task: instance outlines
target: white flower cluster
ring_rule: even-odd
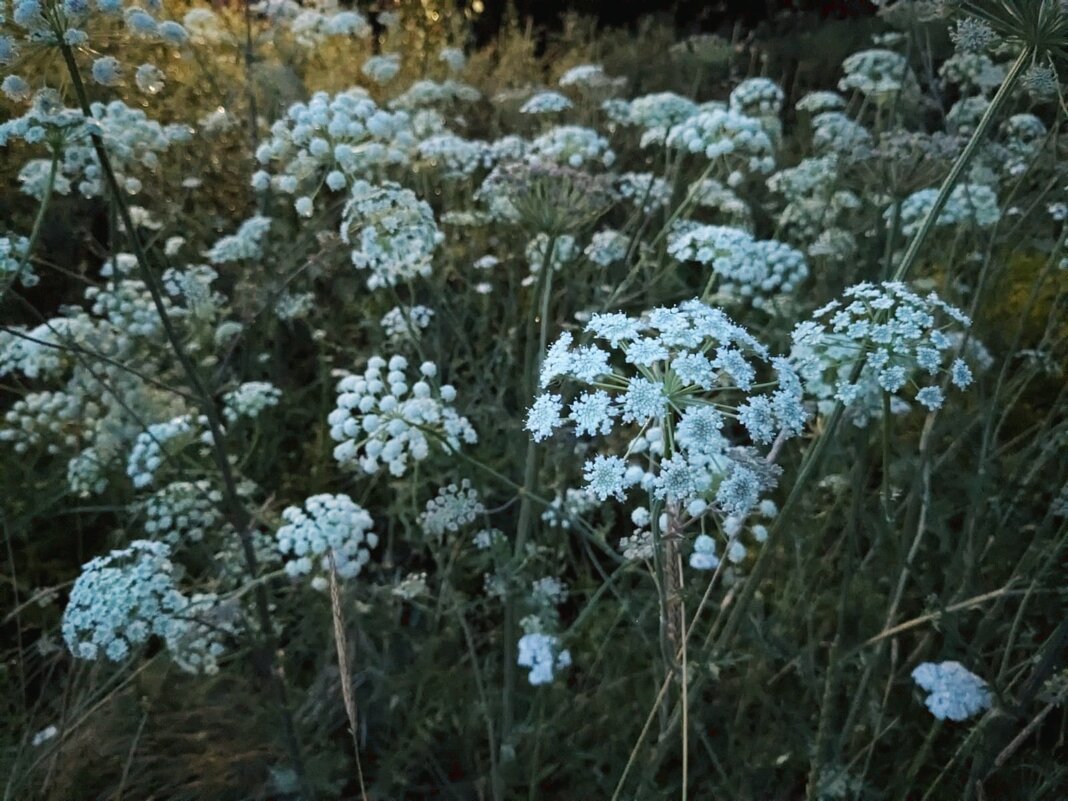
[[[389,165],[406,164],[416,142],[408,114],[380,109],[363,89],[354,88],[332,95],[325,92],[316,92],[307,103],[297,103],[289,108],[285,117],[273,123],[269,140],[260,145],[256,153],[257,161],[265,167],[274,164],[275,175],[262,170],[253,175],[253,187],[260,191],[272,188],[285,194],[309,197],[324,183],[332,191],[341,191],[353,182]]]
[[[669,147],[695,154],[702,154],[709,160],[724,160],[732,169],[737,165],[756,173],[766,174],[771,172],[775,167],[774,145],[759,120],[728,109],[713,108],[694,115],[671,129],[667,136],[666,142]]]
[[[630,238],[621,232],[610,229],[605,229],[594,233],[590,242],[584,250],[584,254],[589,261],[602,267],[606,267],[624,260],[627,255],[630,242]]]
[[[575,90],[582,94],[588,95],[610,93],[625,86],[625,79],[609,76],[601,65],[593,64],[583,64],[568,69],[558,80],[558,86]]]
[[[447,180],[456,180],[468,178],[479,169],[487,165],[490,159],[488,148],[485,142],[468,140],[450,133],[442,133],[421,140],[417,147],[418,156],[422,163],[439,170],[441,177]]]
[[[645,147],[652,144],[664,144],[670,129],[698,113],[698,106],[694,101],[671,92],[661,92],[642,96],[627,102],[623,100],[615,119],[623,124],[636,126],[642,129],[640,146]]]
[[[244,221],[235,233],[222,237],[205,253],[205,257],[214,264],[222,264],[246,260],[256,260],[263,256],[263,241],[272,223],[271,217],[256,215]]]
[[[395,78],[401,69],[401,59],[398,53],[387,53],[373,56],[366,60],[361,67],[361,73],[376,84],[386,84]]]
[[[408,340],[418,339],[423,331],[428,327],[435,312],[427,306],[417,305],[407,308],[393,307],[382,318],[380,322],[383,331],[388,339],[395,343]]]
[[[107,282],[103,287],[90,286],[85,291],[85,298],[92,303],[91,308],[92,313],[107,320],[115,329],[134,337],[150,338],[160,336],[162,332],[162,321],[148,288],[140,279],[121,279]],[[180,316],[182,311],[171,304],[168,299],[164,297],[164,305],[170,317]]]
[[[767,78],[757,77],[744,80],[737,85],[731,92],[729,96],[729,105],[730,109],[747,116],[759,118],[764,117],[770,117],[777,118],[782,112],[785,96],[781,88],[773,81]]]
[[[523,634],[518,643],[517,665],[529,669],[528,679],[531,685],[537,686],[551,683],[556,671],[565,669],[571,665],[571,656],[569,650],[561,648],[559,638],[555,635],[539,632]]]
[[[711,178],[706,178],[692,184],[688,190],[688,195],[696,206],[713,209],[736,221],[743,222],[748,222],[751,216],[751,211],[747,203],[743,200],[731,189],[718,180]]]
[[[446,65],[447,69],[453,73],[457,73],[463,70],[466,65],[467,61],[466,55],[462,49],[457,47],[442,47],[438,54],[438,61]]]
[[[162,638],[175,662],[184,670],[195,673],[214,673],[218,669],[216,660],[224,650],[218,637],[226,628],[218,625],[204,625],[201,621],[212,616],[216,605],[214,596],[185,597],[177,587],[178,570],[170,560],[170,550],[164,543],[136,540],[129,547],[92,560],[85,564],[72,590],[62,623],[63,636],[73,656],[91,661],[102,655],[112,661],[123,661],[153,636]]]
[[[419,525],[427,536],[436,539],[442,538],[446,532],[458,532],[462,527],[475,521],[485,510],[478,493],[472,486],[468,479],[463,479],[459,485],[451,484],[441,488],[435,498],[427,502],[425,510],[419,517]]]
[[[576,168],[587,166],[599,165],[607,168],[612,166],[616,157],[607,140],[593,129],[572,125],[555,126],[530,142],[530,154],[539,159]]]
[[[26,237],[0,236],[0,295],[9,286],[17,280],[25,287],[32,287],[38,283],[38,279],[27,257],[29,241]]]
[[[107,455],[102,453],[95,447],[89,446],[77,453],[68,460],[67,471],[67,479],[71,492],[78,497],[87,497],[101,494],[107,489],[109,482],[106,472],[110,460]]]
[[[422,80],[414,82],[407,90],[392,100],[389,104],[391,108],[412,111],[429,106],[446,106],[461,103],[474,103],[481,99],[481,92],[469,85],[450,78],[444,81]]]
[[[233,390],[226,393],[223,397],[224,404],[223,415],[231,424],[242,418],[254,419],[267,408],[279,405],[282,391],[269,382],[260,381],[244,382]]]
[[[19,372],[28,379],[35,379],[55,376],[68,362],[68,358],[58,346],[64,333],[70,333],[70,327],[63,318],[56,318],[31,329],[13,326],[11,331],[0,330],[0,377]]]
[[[800,112],[805,112],[811,115],[816,115],[831,111],[844,111],[846,104],[845,99],[837,92],[822,90],[807,92],[795,105],[795,109]]]
[[[758,371],[768,360],[767,349],[720,311],[694,300],[672,308],[658,308],[637,319],[618,313],[593,315],[585,331],[608,343],[612,352],[593,344],[573,348],[573,335],[566,333],[550,348],[543,364],[540,383],[543,388],[564,377],[590,388],[572,400],[565,419],[563,396],[548,391],[537,398],[529,411],[526,426],[537,442],[549,437],[556,428],[572,423],[577,436],[606,437],[621,423],[637,427],[623,455],[596,455],[585,463],[586,489],[602,501],[609,497],[624,498],[629,488],[639,484],[659,499],[683,505],[697,504],[702,512],[712,499],[724,514],[743,514],[757,502],[767,483],[749,449],[735,445],[745,431],[754,443],[769,443],[777,436],[797,435],[807,419],[801,401],[801,387],[791,367],[782,359],[771,360],[770,370],[779,387],[771,393],[757,395]],[[646,467],[637,462],[640,454],[647,455]],[[730,423],[727,413],[741,424]]]
[[[955,186],[935,222],[936,226],[950,226],[968,224],[981,228],[992,227],[1002,218],[996,191],[987,185],[962,183]],[[916,233],[933,206],[939,191],[933,187],[915,192],[902,201],[899,212],[901,231],[904,236],[910,237]],[[889,221],[893,211],[888,208],[883,217]]]
[[[812,143],[815,154],[821,156],[845,153],[850,154],[865,153],[871,145],[872,139],[871,133],[862,125],[841,112],[829,111],[816,115],[812,121],[813,136]]]
[[[614,176],[613,184],[619,198],[632,204],[646,214],[651,214],[658,208],[667,207],[671,201],[672,187],[668,181],[661,177],[651,173],[639,172],[626,172]]]
[[[79,395],[54,391],[31,392],[16,401],[4,414],[5,427],[0,430],[0,441],[12,442],[16,453],[27,453],[32,448],[47,442],[47,452],[58,453],[61,447],[74,448],[79,441],[80,427],[86,416],[93,416],[95,409],[86,409],[87,405]]]
[[[400,477],[409,469],[409,459],[422,462],[430,453],[430,437],[442,440],[442,448],[458,450],[463,443],[474,444],[477,440],[477,434],[467,419],[457,414],[452,405],[457,393],[451,385],[443,385],[437,390],[427,381],[437,375],[436,366],[428,362],[420,367],[421,378],[409,386],[407,374],[408,361],[400,356],[393,356],[389,361],[374,355],[362,376],[347,376],[338,383],[337,407],[328,416],[331,438],[339,443],[334,450],[334,458],[343,465],[360,468],[371,475],[386,466],[392,475]]]
[[[536,115],[552,114],[562,112],[573,107],[573,103],[566,96],[554,91],[543,91],[532,96],[521,106],[520,112],[525,114]]]
[[[297,506],[287,507],[282,513],[284,524],[276,531],[276,546],[285,561],[284,570],[292,579],[312,576],[311,585],[314,589],[324,590],[328,587],[332,561],[339,579],[355,578],[370,560],[370,549],[378,545],[378,536],[372,530],[373,522],[369,513],[345,495],[317,494],[306,499],[302,508]]]
[[[392,182],[375,185],[361,179],[353,183],[351,196],[343,211],[341,230],[342,239],[351,246],[351,260],[356,268],[369,270],[367,285],[371,289],[395,285],[419,276],[428,276],[431,271],[431,259],[434,251],[444,238],[437,226],[430,206],[411,191]]]
[[[552,502],[542,513],[541,519],[550,526],[561,528],[566,530],[571,528],[573,523],[596,508],[597,498],[584,489],[568,488],[562,494],[558,493]]]
[[[1026,170],[1029,163],[1041,150],[1047,141],[1048,129],[1041,119],[1032,114],[1022,113],[1013,115],[1002,124],[999,132],[1004,144],[1003,146],[1009,157],[1002,166],[1003,173],[1012,176],[1018,175]]]
[[[145,515],[144,531],[156,540],[161,540],[176,548],[191,542],[199,542],[214,531],[223,528],[220,506],[223,499],[222,493],[206,479],[195,481],[175,481],[161,488],[139,504],[140,510]]]
[[[188,33],[191,41],[195,44],[205,45],[203,44],[218,45],[224,43],[236,44],[236,39],[231,32],[227,30],[220,17],[209,8],[203,7],[197,7],[189,10],[182,19],[182,24]]]
[[[91,7],[88,3],[70,2],[64,4],[60,15],[54,15],[51,8],[43,9],[38,0],[18,0],[10,4],[13,10],[12,20],[31,45],[45,43],[54,44],[60,35],[67,46],[81,48],[90,42],[89,33],[84,29],[95,15],[121,18],[127,31],[135,38],[176,46],[184,44],[189,37],[180,23],[169,20],[159,20],[153,15],[161,10],[160,4],[147,3],[148,9],[138,6],[126,6],[123,0],[102,0]],[[7,39],[7,48],[14,48],[14,43]]]
[[[138,435],[128,457],[126,471],[135,488],[142,488],[152,484],[165,459],[174,455],[188,445],[198,440],[205,441],[211,434],[202,430],[207,421],[202,417],[194,419],[191,415],[183,415],[164,422],[151,424]]]
[[[948,84],[956,85],[964,95],[975,92],[984,97],[1002,84],[1007,72],[1006,66],[994,63],[986,54],[966,52],[957,52],[943,63],[939,69],[939,76]]]
[[[105,190],[105,178],[88,135],[90,127],[101,137],[117,179],[129,194],[138,194],[144,186],[137,174],[157,172],[160,165],[160,156],[174,144],[189,141],[193,129],[184,125],[163,125],[148,118],[143,110],[129,107],[120,100],[107,103],[93,103],[90,107],[91,117],[86,125],[72,131],[63,149],[56,191],[65,195],[74,184],[84,197],[101,196]],[[47,176],[48,162],[41,160],[28,161],[20,176],[24,192],[41,199],[44,181],[32,180],[32,175]],[[81,116],[77,111],[65,110],[63,119],[68,122]],[[50,111],[47,116],[55,118],[59,111]]]
[[[821,413],[826,413],[836,400],[851,408],[856,425],[865,426],[870,418],[881,416],[884,394],[890,398],[892,410],[908,408],[904,392],[915,388],[915,401],[930,410],[939,409],[945,400],[939,377],[948,372],[949,383],[964,390],[972,381],[971,369],[956,353],[955,339],[947,329],[953,324],[967,328],[971,322],[960,310],[937,297],[933,292],[923,298],[898,281],[876,285],[864,282],[846,289],[843,301],[833,301],[815,312],[812,320],[800,323],[793,332],[791,359],[800,374],[808,396],[816,398]],[[849,381],[859,360],[864,362],[856,381]]]
[[[916,684],[929,693],[925,703],[934,717],[940,720],[963,721],[991,707],[992,697],[986,682],[956,661],[947,661],[939,663],[922,663],[913,670],[912,677]]]
[[[366,19],[359,13],[351,10],[334,10],[328,13],[312,8],[302,10],[288,22],[288,27],[298,44],[304,47],[311,48],[317,47],[329,38],[345,36],[363,39],[371,36],[372,30]]]
[[[862,200],[851,191],[839,187],[839,170],[837,156],[830,154],[822,157],[804,159],[795,166],[781,170],[770,177],[767,183],[769,189],[783,198],[785,204],[779,213],[777,222],[780,230],[788,239],[805,247],[810,255],[846,257],[855,249],[855,240],[849,231],[841,227],[849,213],[861,207]],[[828,241],[841,242],[835,249],[827,249]]]
[[[694,261],[711,267],[718,280],[717,291],[724,299],[751,303],[755,308],[769,308],[778,296],[792,293],[808,275],[807,263],[803,254],[790,246],[774,240],[758,241],[746,232],[736,228],[704,225],[685,225],[676,229],[668,238],[668,252],[679,261]]]
[[[311,292],[294,292],[283,291],[274,304],[274,312],[279,319],[286,322],[306,318],[315,306],[315,295]]]
[[[536,275],[547,263],[551,270],[558,271],[565,265],[574,261],[579,252],[576,240],[571,235],[562,235],[552,239],[553,244],[551,254],[547,254],[550,238],[546,233],[539,233],[528,242],[524,254],[531,273]]]
[[[875,102],[885,102],[898,92],[916,85],[916,80],[904,56],[891,50],[881,49],[870,49],[852,54],[844,60],[842,65],[844,76],[839,82],[838,87],[843,92],[857,91]]]

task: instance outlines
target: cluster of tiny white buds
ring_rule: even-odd
[[[444,450],[459,450],[463,444],[477,443],[477,434],[467,419],[457,414],[452,404],[456,397],[456,390],[448,384],[436,388],[430,383],[437,375],[436,365],[428,362],[419,367],[419,379],[409,385],[407,359],[395,355],[388,361],[376,355],[370,359],[362,376],[347,376],[338,383],[337,407],[328,416],[331,436],[338,444],[334,450],[334,458],[343,465],[357,466],[367,473],[375,473],[385,466],[393,476],[404,476],[412,461],[421,461],[429,457],[431,438],[439,440]]]

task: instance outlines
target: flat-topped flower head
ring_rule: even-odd
[[[766,348],[721,311],[693,299],[675,307],[654,309],[635,319],[619,313],[593,314],[585,328],[595,342],[575,347],[573,334],[565,332],[549,349],[541,366],[541,387],[578,385],[567,403],[562,392],[547,391],[536,398],[528,414],[527,427],[536,441],[547,439],[557,428],[572,427],[576,436],[595,438],[627,432],[631,442],[622,453],[600,453],[587,460],[584,471],[587,492],[599,499],[624,498],[638,484],[658,498],[682,504],[704,498],[726,513],[740,512],[756,503],[769,482],[750,466],[752,449],[747,443],[767,444],[777,436],[797,435],[805,423],[800,384],[789,365],[783,359],[770,359]],[[637,456],[647,452],[651,463],[639,467]],[[664,431],[674,432],[669,447],[665,448]],[[649,445],[655,430],[657,447]],[[607,350],[595,341],[608,343]]]
[[[404,476],[412,462],[425,460],[435,439],[445,451],[477,442],[477,435],[467,418],[458,415],[452,405],[457,393],[452,386],[431,384],[438,370],[432,363],[424,363],[412,383],[407,359],[394,355],[389,361],[374,355],[362,375],[347,376],[338,383],[337,407],[328,416],[331,438],[339,444],[334,448],[334,457],[340,464],[372,474],[386,468],[394,476]]]
[[[668,237],[667,252],[679,261],[694,262],[711,267],[715,279],[708,282],[709,289],[715,288],[722,302],[751,304],[759,309],[773,305],[776,296],[793,292],[808,275],[807,261],[801,252],[783,243],[773,240],[757,241],[746,231],[732,227],[686,223],[677,224]]]
[[[943,378],[948,378],[949,385],[963,390],[972,382],[972,371],[957,354],[957,329],[969,327],[971,321],[959,309],[941,300],[934,292],[922,297],[898,281],[880,284],[862,283],[846,289],[842,301],[833,301],[815,312],[812,320],[799,323],[793,334],[793,347],[790,358],[800,374],[808,397],[813,397],[824,414],[837,399],[848,407],[856,424],[865,425],[872,416],[881,416],[884,392],[889,396],[892,411],[907,411],[909,398],[932,411],[944,403]],[[856,381],[849,380],[858,362],[864,363]]]
[[[471,485],[469,479],[464,479],[458,484],[450,484],[442,488],[434,498],[427,502],[425,510],[419,517],[420,526],[428,537],[439,539],[449,532],[454,533],[472,522],[485,511],[478,492]]]
[[[406,164],[416,143],[408,113],[382,110],[363,89],[353,88],[333,95],[325,92],[316,92],[307,103],[296,103],[289,108],[285,116],[272,124],[270,138],[259,146],[255,157],[264,169],[253,175],[253,186],[258,190],[273,189],[284,194],[313,197],[323,184],[334,192],[344,190],[357,180],[365,180],[385,167]]]
[[[355,268],[370,272],[366,283],[370,289],[395,285],[413,278],[430,275],[432,254],[445,238],[437,226],[430,206],[411,191],[392,182],[375,185],[359,179],[353,184],[350,198],[342,213],[341,238],[351,246],[351,259]]]
[[[842,66],[844,75],[837,87],[844,92],[856,91],[876,102],[884,102],[903,89],[916,87],[916,80],[904,56],[894,51],[878,48],[857,52],[844,59]]]
[[[572,125],[553,127],[530,143],[530,153],[541,160],[575,168],[596,166],[611,167],[616,157],[607,140],[593,129]]]
[[[81,574],[75,582],[62,622],[62,634],[74,658],[92,660],[102,656],[116,663],[136,654],[153,637],[163,640],[171,656],[180,668],[190,673],[213,673],[218,670],[216,660],[224,651],[219,637],[227,632],[227,626],[206,623],[216,610],[216,598],[209,595],[186,597],[178,588],[179,569],[170,561],[170,549],[163,543],[135,539],[128,547],[91,560],[83,566]]]
[[[369,513],[350,499],[347,495],[317,494],[306,499],[303,507],[289,506],[281,514],[285,523],[275,533],[276,546],[285,561],[284,569],[291,578],[311,577],[312,588],[323,590],[329,586],[329,573],[333,568],[340,579],[354,578],[370,560],[370,550],[378,544],[378,536],[371,530],[374,524]]]
[[[938,227],[971,224],[978,228],[990,228],[1002,218],[996,191],[991,187],[981,184],[962,183],[955,186],[934,223]],[[910,195],[900,204],[898,216],[902,234],[908,237],[916,233],[933,207],[938,194],[938,189],[931,188],[918,191]],[[889,222],[894,214],[888,208],[883,217]]]
[[[638,97],[624,104],[616,114],[618,121],[624,124],[642,128],[640,146],[645,147],[652,144],[663,144],[672,128],[698,113],[698,105],[694,101],[671,92],[663,92]]]
[[[991,707],[992,698],[986,682],[956,661],[947,661],[939,663],[922,663],[913,670],[912,679],[923,689],[929,693],[924,703],[938,720],[963,721]]]
[[[240,419],[255,419],[265,410],[279,404],[281,397],[281,391],[270,382],[254,381],[244,383],[224,395],[224,404],[223,413],[228,422],[233,423]]]
[[[710,161],[721,160],[728,172],[739,167],[753,173],[766,174],[771,172],[775,167],[774,145],[759,120],[733,110],[717,108],[695,114],[671,128],[665,141],[668,147],[694,154],[701,154]]]
[[[532,115],[542,115],[560,113],[573,107],[572,101],[560,93],[552,91],[544,91],[531,96],[519,109],[521,113]]]
[[[139,504],[140,510],[144,516],[144,531],[154,539],[161,540],[176,548],[203,540],[212,535],[232,532],[231,528],[224,523],[221,508],[223,494],[206,479],[196,481],[177,481],[166,485]]]

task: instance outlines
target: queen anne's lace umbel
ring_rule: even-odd
[[[923,689],[929,693],[924,703],[938,720],[963,721],[991,707],[992,698],[986,682],[956,661],[946,661],[939,663],[922,663],[913,670],[912,679]]]
[[[213,673],[217,670],[216,659],[224,650],[219,638],[227,629],[216,620],[212,626],[204,621],[215,615],[216,599],[209,595],[186,597],[177,587],[178,570],[170,560],[170,550],[166,544],[137,539],[127,547],[86,563],[72,590],[62,623],[63,637],[75,658],[91,660],[104,656],[112,661],[122,661],[154,637],[163,639],[172,658],[185,671]]]
[[[477,435],[467,418],[459,415],[452,406],[457,391],[450,385],[435,386],[430,383],[438,372],[432,363],[424,363],[414,384],[409,384],[407,359],[395,355],[388,361],[378,356],[373,356],[362,376],[347,376],[338,383],[337,407],[328,416],[331,438],[339,443],[334,449],[334,458],[344,466],[351,466],[371,475],[386,467],[393,476],[404,476],[413,461],[422,461],[429,456],[432,440],[438,440],[443,449],[459,450],[463,444],[477,443]]]
[[[285,561],[284,570],[292,578],[312,577],[311,584],[314,589],[325,590],[329,585],[329,572],[334,569],[340,579],[354,578],[370,560],[370,549],[377,546],[378,535],[371,531],[373,524],[370,514],[345,495],[319,494],[306,498],[303,507],[291,506],[283,510],[282,517],[285,522],[276,532],[276,546]]]
[[[596,344],[573,347],[573,335],[565,332],[548,351],[541,370],[541,386],[546,389],[565,378],[586,388],[566,404],[562,395],[549,391],[536,398],[525,423],[536,442],[549,437],[556,428],[573,425],[576,436],[603,437],[628,427],[632,435],[624,453],[597,453],[585,463],[586,490],[602,501],[610,497],[621,499],[637,484],[659,499],[682,505],[706,499],[728,514],[743,514],[757,502],[769,483],[744,440],[766,445],[779,436],[798,435],[805,421],[798,380],[784,359],[770,359],[766,348],[719,310],[693,300],[672,308],[655,308],[639,319],[616,313],[593,315],[585,331],[609,345],[609,351]],[[769,377],[777,388],[759,395],[759,380]]]
[[[357,269],[369,271],[367,285],[371,290],[431,274],[431,260],[435,250],[444,238],[437,226],[430,206],[411,191],[392,182],[375,185],[360,179],[353,184],[351,196],[343,211],[341,238],[351,246],[351,261]]]
[[[972,381],[971,368],[958,356],[953,327],[969,327],[968,316],[933,293],[921,297],[899,281],[880,284],[862,283],[846,289],[843,301],[833,301],[815,312],[812,320],[801,323],[794,330],[791,358],[805,386],[807,396],[814,397],[823,413],[837,400],[852,410],[854,422],[863,426],[871,416],[880,416],[885,392],[893,410],[907,409],[910,398],[930,410],[939,409],[944,401],[943,377],[953,386],[964,390]],[[863,365],[855,381],[849,381],[858,363]]]

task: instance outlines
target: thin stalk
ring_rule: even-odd
[[[540,319],[532,317],[528,320],[524,378],[528,392],[531,396],[536,390],[540,362],[547,343],[549,320],[549,310],[553,281],[552,257],[556,242],[556,236],[549,236],[540,270],[542,291],[538,312]],[[527,444],[518,520],[512,556],[512,568],[521,561],[527,540],[534,523],[533,493],[537,477],[537,451],[535,443],[531,440]],[[502,698],[502,743],[507,742],[511,732],[513,721],[512,697],[515,689],[516,675],[513,657],[516,635],[515,607],[511,591],[506,595],[504,627],[504,675]],[[534,351],[533,324],[539,322],[538,350]]]
[[[59,151],[57,147],[53,152],[48,179],[31,231],[26,251],[21,260],[16,270],[0,291],[0,300],[28,266],[29,262],[38,242],[43,226],[43,222],[53,194],[58,171]]]
[[[901,281],[905,279],[918,257],[923,244],[936,222],[958,180],[977,152],[985,134],[1008,99],[1012,91],[1033,55],[1031,48],[1024,48],[1017,57],[964,149],[959,156],[942,184],[934,203],[927,213],[919,229],[911,241],[900,263],[893,274],[893,281]]]
[[[241,501],[224,442],[220,418],[204,383],[183,345],[166,309],[159,280],[152,269],[124,198],[99,132],[90,131],[90,139],[105,178],[113,204],[125,227],[141,274],[159,316],[167,339],[192,386],[210,430],[213,456],[221,476],[228,510],[241,540],[243,554],[247,569],[253,579],[259,574],[259,567],[251,536],[251,517]],[[300,746],[288,700],[288,693],[276,663],[277,646],[266,588],[261,584],[256,587],[255,600],[262,633],[265,656],[283,721],[284,732],[294,769],[307,797],[314,800],[315,794],[306,778]],[[90,102],[71,47],[60,39],[59,46],[76,96],[86,119],[91,118]]]

